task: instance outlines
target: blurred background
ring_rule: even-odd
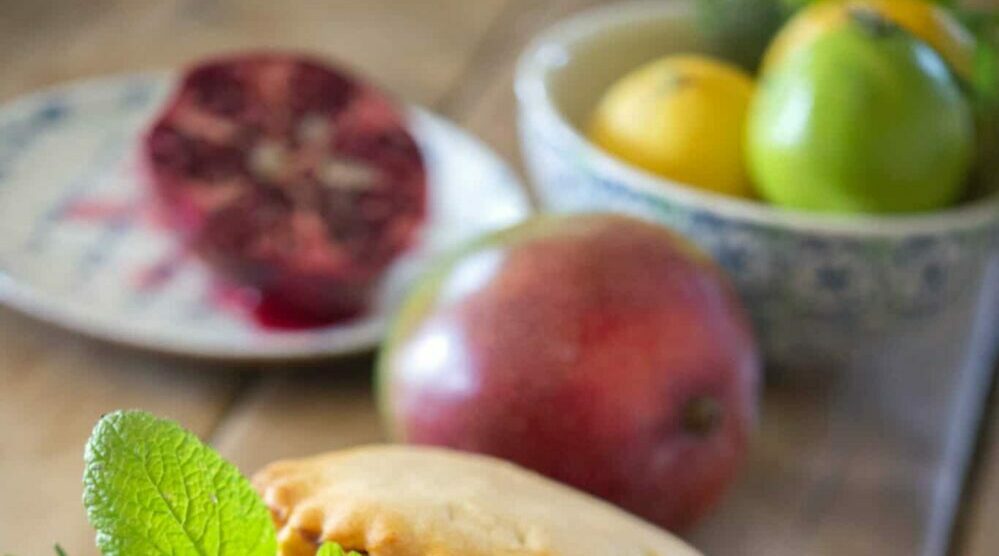
[[[592,0],[104,0],[0,0],[0,102],[69,81],[117,74],[174,69],[213,53],[247,49],[289,48],[331,57],[408,103],[418,104],[458,124],[497,152],[527,182],[518,137],[514,77],[517,58],[535,35],[566,16],[611,2]],[[371,392],[372,353],[301,363],[214,362],[123,347],[81,336],[0,306],[0,553],[21,556],[50,553],[56,541],[72,556],[94,555],[93,536],[79,502],[82,446],[98,416],[116,408],[140,408],[180,421],[249,474],[270,461],[385,439]],[[764,391],[761,426],[744,473],[717,513],[685,536],[707,554],[926,555],[993,556],[999,553],[999,413],[994,392],[980,417],[977,410],[934,440],[881,437],[884,430],[856,413],[857,384],[775,382]],[[948,408],[966,398],[975,410],[994,385],[990,374],[962,383],[970,392],[928,394]],[[902,402],[917,424],[924,408]],[[979,0],[972,5],[999,9],[999,4]],[[50,164],[59,165],[59,153],[53,152]]]

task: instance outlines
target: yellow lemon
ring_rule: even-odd
[[[973,35],[947,11],[936,4],[923,0],[824,0],[813,4],[800,12],[779,32],[766,53],[763,62],[764,72],[778,64],[794,52],[809,44],[830,29],[841,25],[852,14],[861,13],[865,10],[876,13],[908,31],[934,48],[948,63],[956,75],[963,80],[970,81],[974,72],[975,56],[975,41]]]
[[[664,58],[642,66],[613,85],[600,102],[590,122],[589,133],[591,140],[609,152],[634,165],[661,176],[696,187],[734,196],[751,197],[753,192],[747,173],[744,154],[744,134],[746,117],[754,87],[751,77],[735,66],[702,56],[680,55]]]

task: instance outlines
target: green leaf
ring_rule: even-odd
[[[774,37],[785,23],[799,11],[822,0],[696,0],[694,4],[699,29],[707,39],[713,53],[739,65],[749,71],[756,71],[764,55]],[[935,3],[947,6],[954,4],[953,0],[935,0]]]
[[[955,9],[954,12],[974,35],[976,42],[974,74],[971,83],[968,84],[976,115],[977,147],[977,161],[968,197],[974,199],[990,195],[999,190],[999,107],[999,12],[992,10]]]
[[[182,556],[274,556],[276,552],[276,535],[267,509],[249,483],[235,467],[178,425],[142,412],[131,411],[110,413],[98,422],[85,450],[84,502],[89,520],[96,530],[98,547],[107,556],[161,555]]]
[[[346,553],[339,544],[330,542],[328,542],[323,544],[315,556],[362,556],[357,552],[353,551]]]
[[[698,0],[695,5],[697,10],[697,21],[701,31],[708,39],[715,53],[751,71],[756,69],[765,51],[773,37],[784,22],[790,10],[782,1],[774,0]]]
[[[65,552],[59,544],[56,544],[54,547],[55,553],[56,551],[57,556],[67,556]]]
[[[999,13],[988,11],[956,10],[956,14],[973,34],[976,41],[975,61],[974,89],[981,100],[993,104],[999,101]]]

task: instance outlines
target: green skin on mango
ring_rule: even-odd
[[[954,204],[963,194],[974,153],[975,129],[972,108],[943,60],[931,48],[899,28],[866,12],[803,48],[766,75],[750,110],[747,132],[747,158],[760,195],[776,205],[809,211],[839,213],[908,213],[934,210]]]

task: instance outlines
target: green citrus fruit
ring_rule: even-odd
[[[955,203],[966,184],[974,146],[974,127],[971,107],[939,54],[903,29],[874,13],[854,13],[846,24],[828,31],[768,70],[749,113],[747,148],[750,172],[762,197],[778,205],[816,211],[850,213],[889,213],[929,211]]]
[[[807,45],[831,29],[849,23],[852,13],[864,11],[875,14],[899,26],[925,42],[939,53],[961,79],[972,81],[975,61],[975,38],[947,9],[926,0],[825,0],[811,3],[788,22],[773,40],[765,55],[764,62],[764,72],[798,49]]]

